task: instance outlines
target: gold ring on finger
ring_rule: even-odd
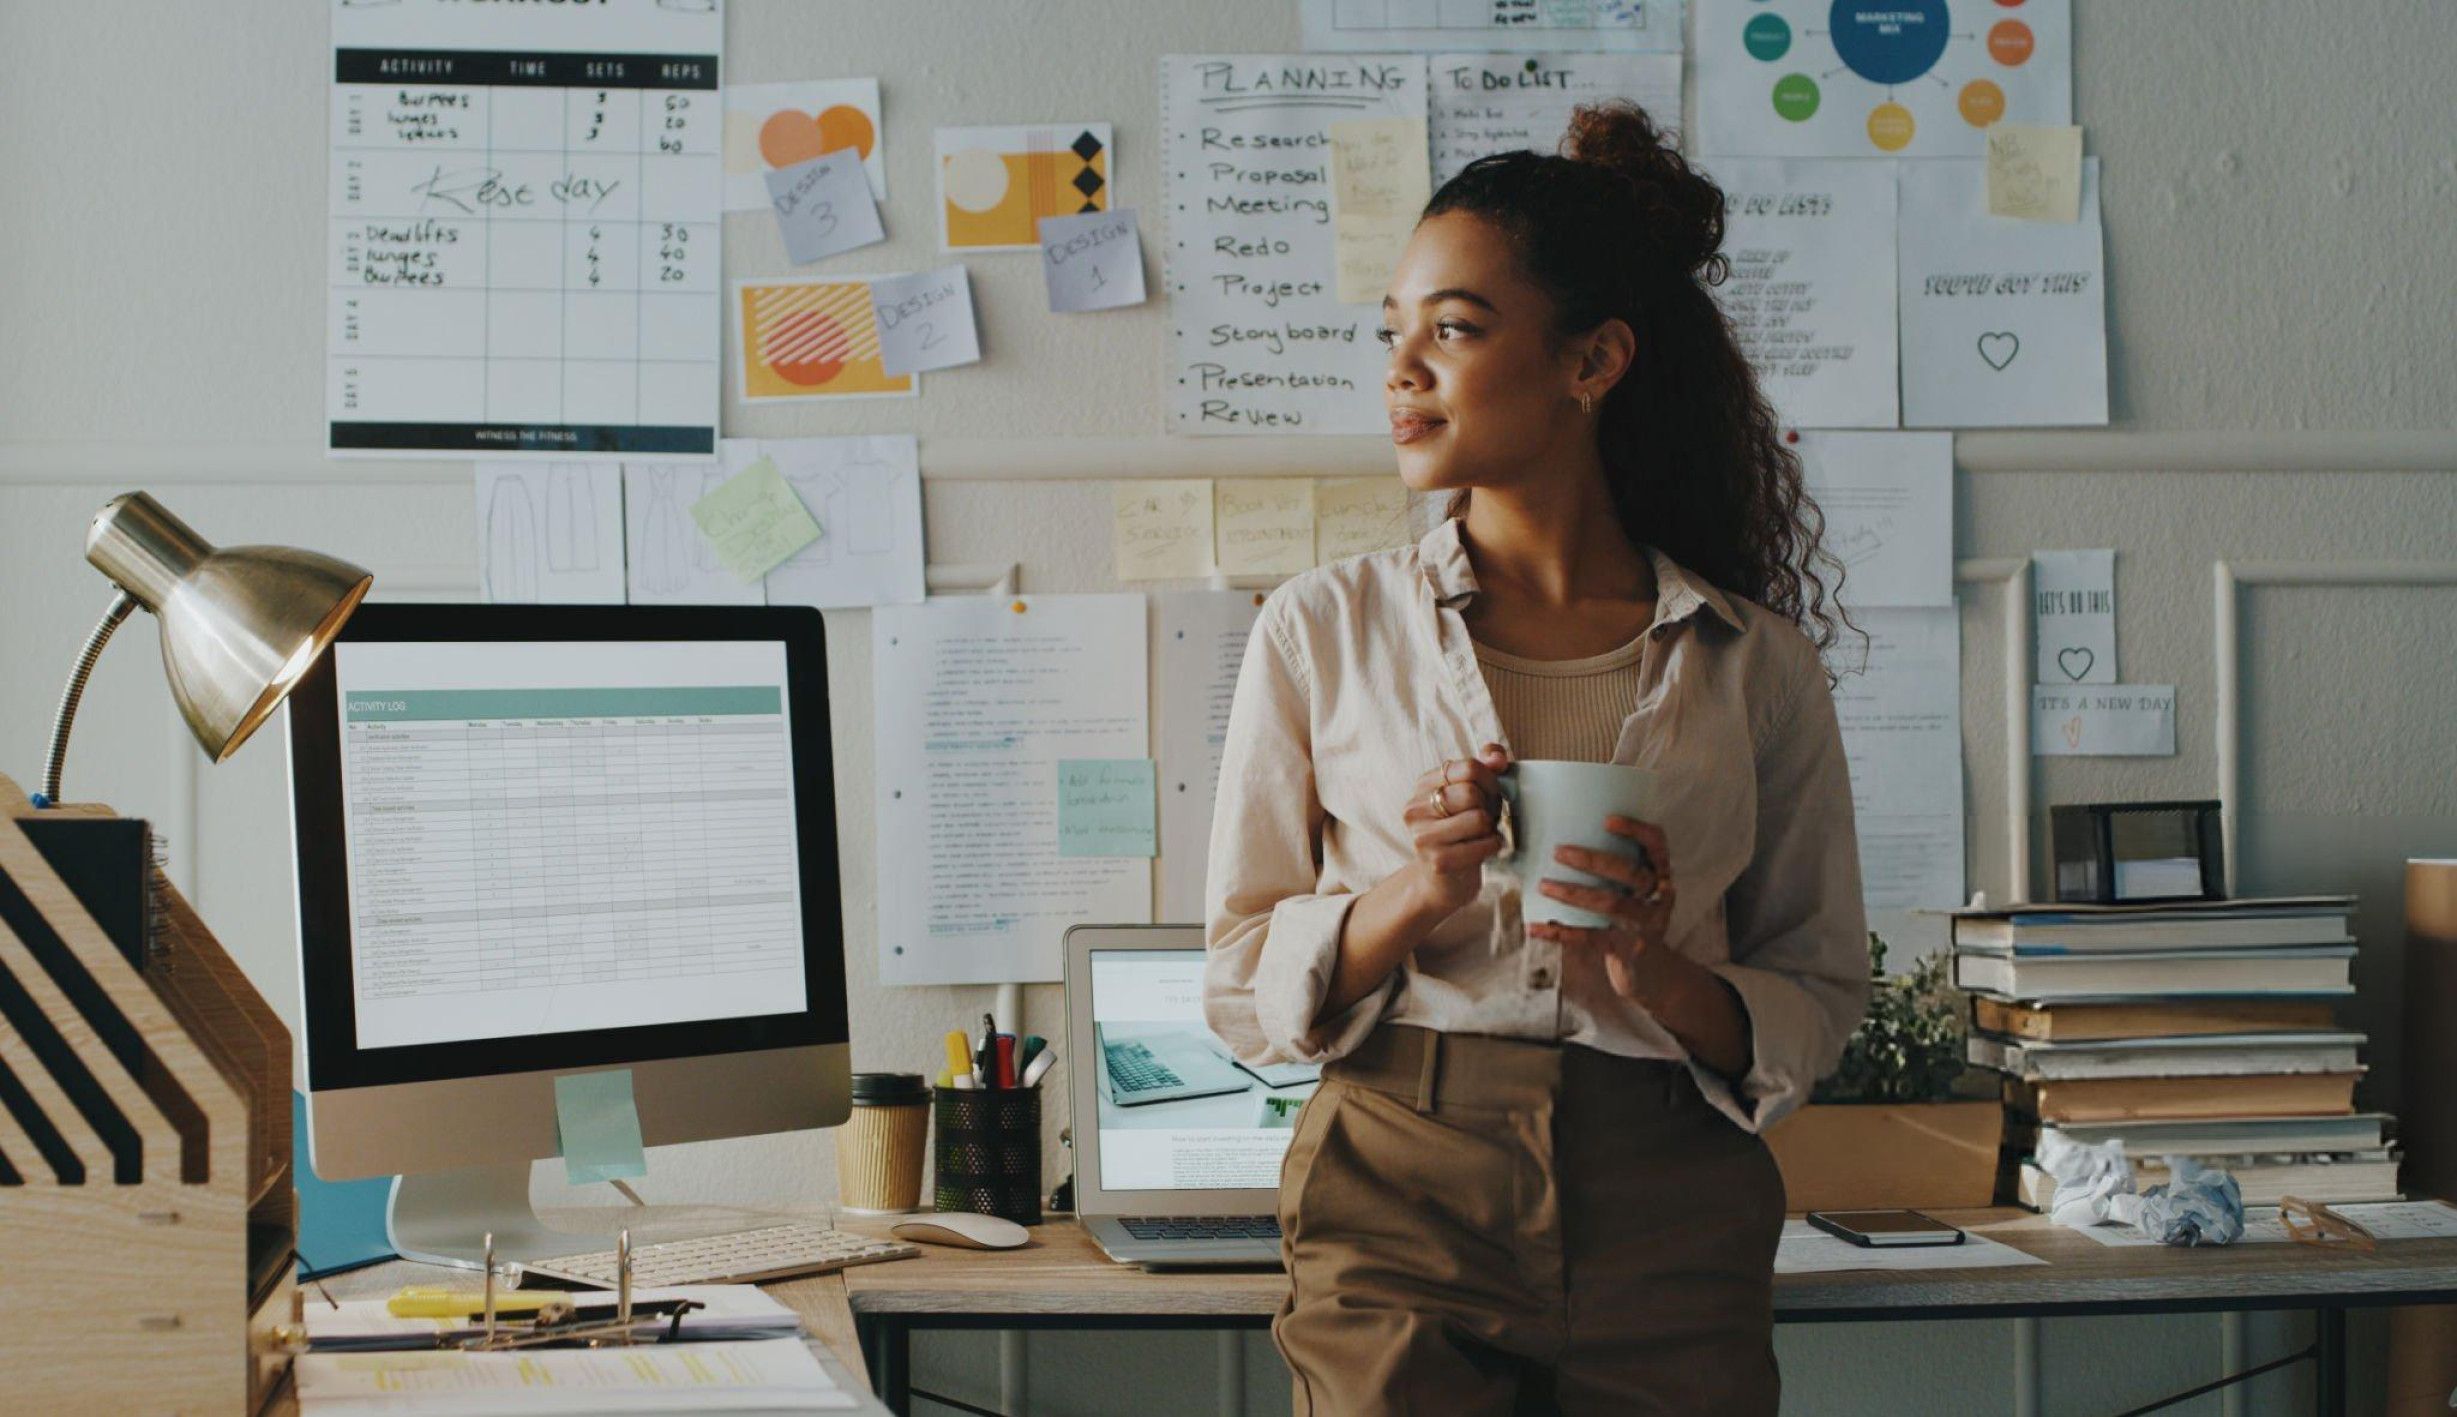
[[[1429,795],[1434,813],[1440,817],[1447,817],[1450,813],[1447,805],[1445,791],[1438,787],[1431,791]]]

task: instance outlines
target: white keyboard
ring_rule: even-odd
[[[828,1272],[854,1265],[913,1257],[921,1252],[914,1244],[875,1238],[813,1224],[794,1223],[688,1240],[636,1243],[631,1250],[634,1287],[648,1287],[751,1282],[800,1274]],[[524,1273],[610,1289],[618,1285],[618,1252],[610,1250],[540,1260],[523,1266]]]

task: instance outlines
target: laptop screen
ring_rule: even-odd
[[[1319,1069],[1311,1065],[1269,1065],[1253,1069],[1236,1061],[1205,1024],[1202,1014],[1203,950],[1093,950],[1089,957],[1101,1188],[1112,1191],[1274,1189],[1299,1106],[1318,1084]]]

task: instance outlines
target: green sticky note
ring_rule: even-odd
[[[1088,759],[1058,761],[1058,831],[1060,856],[1149,857],[1156,856],[1156,766],[1151,759]]]
[[[771,458],[763,456],[692,504],[691,513],[703,535],[711,542],[722,564],[745,583],[756,581],[824,533],[792,490]]]
[[[556,1077],[555,1082],[559,1152],[565,1161],[568,1180],[574,1185],[646,1175],[641,1129],[633,1095],[632,1074],[627,1068]]]

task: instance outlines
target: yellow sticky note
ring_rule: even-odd
[[[1997,124],[1986,130],[1988,213],[1997,216],[2070,223],[2079,220],[2082,175],[2082,129],[2077,126]]]
[[[1355,555],[1405,544],[1409,539],[1407,487],[1396,475],[1322,480],[1315,488],[1316,564],[1326,564]]]
[[[1113,481],[1114,541],[1117,578],[1122,581],[1208,577],[1213,571],[1213,485],[1208,479]]]
[[[1332,201],[1336,267],[1335,298],[1342,303],[1380,303],[1398,259],[1431,193],[1426,123],[1412,118],[1379,118],[1332,122],[1326,131],[1331,145]]]
[[[1313,481],[1305,478],[1235,478],[1216,483],[1217,564],[1222,573],[1232,575],[1285,575],[1308,569],[1314,564],[1315,508]]]
[[[761,457],[699,499],[690,509],[695,522],[713,546],[721,563],[742,582],[753,582],[822,535],[822,530],[792,491],[771,458]]]

